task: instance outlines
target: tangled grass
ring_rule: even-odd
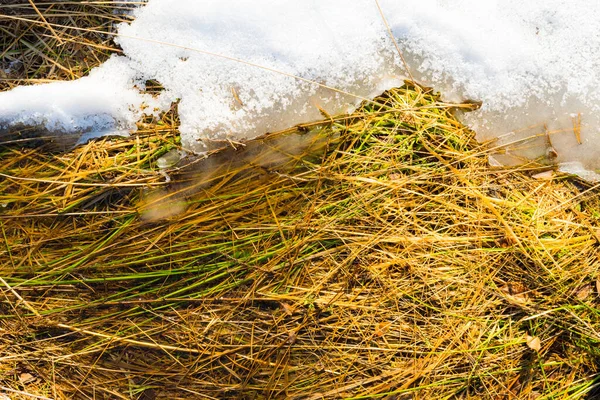
[[[189,165],[170,169],[171,184],[157,170],[157,159],[178,146],[176,109],[130,138],[97,140],[62,154],[20,142],[0,143],[0,189],[2,245],[0,251],[0,392],[10,398],[94,398],[152,399],[156,398],[439,399],[594,399],[598,394],[600,303],[599,243],[600,205],[597,187],[557,173],[538,180],[533,175],[549,168],[533,164],[512,168],[489,169],[486,149],[454,116],[469,105],[445,103],[431,90],[408,83],[364,104],[352,116],[341,116],[259,139],[261,145],[291,133],[320,143],[301,154],[285,152],[285,163],[265,165],[260,153],[231,150],[242,160],[209,176],[210,184]],[[140,218],[148,190],[180,194],[186,211],[151,223]],[[46,28],[44,40],[53,40]]]
[[[129,12],[138,2],[116,1],[47,1],[3,0],[0,6],[0,90],[7,90],[19,85],[44,83],[56,80],[72,80],[82,77],[92,68],[101,64],[112,54],[121,52],[119,48],[111,41],[115,23],[129,22]]]
[[[390,91],[374,105],[364,105],[353,117],[322,125],[320,134],[333,138],[322,158],[299,156],[285,171],[258,169],[250,161],[189,197],[186,212],[163,222],[145,223],[138,216],[141,186],[161,185],[164,180],[151,166],[177,140],[167,132],[125,140],[93,142],[65,155],[13,148],[4,149],[0,203],[7,204],[2,216],[3,249],[0,257],[4,299],[2,306],[3,386],[18,391],[31,390],[23,375],[55,398],[137,397],[148,392],[170,399],[190,396],[315,398],[409,396],[416,398],[577,398],[591,390],[596,374],[598,334],[598,199],[595,192],[564,177],[540,181],[519,170],[489,170],[484,151],[452,116],[452,107],[414,85]]]

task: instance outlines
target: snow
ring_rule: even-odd
[[[506,163],[521,162],[521,156],[532,158],[544,156],[552,146],[558,155],[556,162],[563,163],[561,169],[579,174],[584,168],[592,170],[600,168],[600,91],[600,3],[582,0],[570,1],[488,1],[482,2],[463,0],[448,2],[426,0],[418,3],[408,2],[390,2],[386,10],[394,21],[392,28],[417,72],[417,79],[422,79],[456,100],[467,99],[483,100],[481,111],[465,115],[464,121],[477,131],[480,141],[500,137],[499,143],[513,143],[506,154],[497,154],[496,159]],[[573,129],[574,120],[581,114],[581,146]],[[538,138],[525,141],[522,139],[533,136]]]
[[[114,57],[78,81],[15,88],[0,94],[0,128],[24,125],[44,125],[49,129],[67,132],[86,132],[91,135],[115,131],[133,131],[142,114],[157,114],[179,100],[182,142],[190,150],[204,151],[213,140],[250,138],[299,123],[322,118],[319,107],[331,114],[352,110],[359,102],[403,81],[406,75],[374,0],[307,0],[300,2],[229,0],[152,0],[136,10],[133,23],[120,25],[118,41],[125,55]],[[481,110],[464,115],[463,120],[477,131],[481,141],[499,137],[497,144],[513,143],[493,157],[501,163],[519,162],[523,156],[533,158],[549,154],[550,146],[556,151],[563,170],[577,172],[600,169],[600,3],[583,0],[537,0],[523,1],[429,0],[380,0],[380,5],[416,80],[440,90],[449,101],[483,100]],[[144,92],[144,83],[152,78],[166,88],[156,97]],[[581,117],[581,145],[573,128],[573,115]]]
[[[119,62],[119,58],[112,58],[101,67],[91,71],[88,76],[73,82],[66,81],[34,86],[21,86],[0,94],[0,109],[1,123],[8,125],[44,126],[51,131],[82,132],[107,132],[113,129],[122,129],[133,128],[142,115],[142,109],[152,107],[159,108],[157,101],[150,96],[142,94],[134,87],[136,71],[132,70],[128,64]]]

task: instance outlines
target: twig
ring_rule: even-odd
[[[65,44],[61,38],[60,38],[56,32],[48,22],[43,15],[39,10],[32,0],[29,0],[30,5],[31,5],[43,22],[60,44],[61,45]]]

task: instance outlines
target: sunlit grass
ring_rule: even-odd
[[[0,145],[0,242],[0,347],[0,390],[13,397],[86,398],[240,398],[523,399],[593,399],[592,387],[598,386],[600,276],[598,272],[599,204],[596,187],[560,174],[546,181],[529,176],[548,167],[531,164],[517,168],[489,169],[484,146],[454,116],[461,104],[447,104],[428,89],[409,83],[361,107],[353,116],[342,116],[259,139],[267,147],[290,133],[318,143],[271,167],[257,154],[241,149],[216,152],[213,159],[233,162],[211,175],[195,163],[166,171],[172,182],[158,171],[157,159],[178,146],[176,108],[129,138],[101,139],[59,154],[23,141]],[[147,194],[162,189],[185,204],[183,211],[163,220],[142,220]],[[30,28],[44,30],[43,41],[57,40],[39,24]],[[104,24],[114,16],[106,5]],[[13,2],[26,9],[28,1]]]

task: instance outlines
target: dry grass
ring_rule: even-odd
[[[122,1],[34,1],[35,9],[28,0],[3,0],[0,5],[0,90],[6,90],[19,85],[41,83],[57,80],[74,80],[84,75],[92,68],[102,63],[113,53],[121,51],[113,44],[111,36],[103,33],[114,32],[114,24],[129,20],[126,12],[140,2],[128,4]]]
[[[265,167],[252,154],[230,169],[220,170],[210,185],[166,184],[156,169],[157,157],[178,146],[176,112],[166,114],[160,123],[128,139],[96,141],[67,153],[54,154],[15,143],[0,146],[1,245],[0,250],[0,391],[14,398],[239,398],[528,399],[594,399],[598,394],[600,303],[599,245],[600,205],[597,188],[564,176],[539,181],[529,176],[540,169],[534,165],[513,169],[488,169],[485,150],[453,116],[455,108],[418,86],[408,85],[385,94],[375,105],[364,105],[354,116],[318,124],[325,148],[290,157],[285,166]],[[185,194],[188,210],[168,220],[149,224],[139,219],[140,201],[146,188],[159,187]],[[194,173],[172,171],[174,180],[194,178]],[[47,30],[42,40],[55,40]]]

